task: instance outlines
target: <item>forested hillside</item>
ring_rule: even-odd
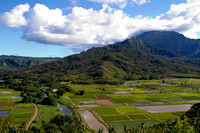
[[[12,56],[0,56],[0,71],[14,70],[16,69],[27,68],[32,66],[41,64],[52,61],[58,59],[56,58],[38,58],[28,57]]]
[[[8,76],[12,75],[17,78],[29,78],[37,80],[51,79],[62,79],[70,81],[76,83],[107,83],[116,84],[121,83],[126,80],[143,79],[155,79],[162,78],[166,76],[183,75],[185,76],[198,75],[199,70],[198,63],[191,64],[192,60],[188,60],[184,58],[178,57],[171,52],[164,50],[156,48],[144,42],[140,39],[136,37],[132,37],[132,38],[120,43],[118,43],[104,47],[94,48],[82,53],[69,56],[59,60],[47,63],[20,71],[4,73],[3,76],[7,75]],[[174,58],[167,58],[172,57]]]

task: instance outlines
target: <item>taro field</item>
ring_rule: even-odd
[[[117,132],[123,132],[123,127],[125,124],[129,127],[134,127],[144,122],[146,126],[151,126],[157,123],[171,119],[174,119],[183,115],[185,111],[189,110],[193,104],[200,102],[200,79],[180,78],[167,78],[169,79],[157,80],[148,80],[128,81],[123,85],[117,85],[119,86],[111,85],[77,85],[71,84],[72,88],[76,91],[84,90],[86,92],[82,95],[77,95],[70,93],[65,93],[64,98],[68,99],[80,110],[88,110],[93,113],[96,118],[100,121],[106,125],[111,125],[115,128]]]
[[[1,88],[0,91],[0,114],[3,118],[4,117],[8,116],[13,109],[14,109],[18,102],[20,102],[22,99],[20,95],[20,93],[21,92],[10,89]]]
[[[31,119],[33,116],[35,112],[35,107],[33,103],[31,103],[27,104],[21,103],[19,104],[12,110],[8,116],[8,117],[12,119],[12,123],[13,123],[22,128],[26,127],[28,123]]]

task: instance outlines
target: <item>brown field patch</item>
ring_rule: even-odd
[[[96,102],[96,103],[102,106],[115,106],[115,104],[109,100],[99,100],[97,101]]]
[[[96,95],[97,99],[110,99],[110,97],[106,95]]]
[[[0,104],[0,106],[16,106],[18,104],[16,103],[8,103],[4,104]]]

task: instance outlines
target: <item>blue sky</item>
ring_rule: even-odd
[[[190,38],[198,38],[200,33],[199,27],[200,25],[199,8],[200,4],[199,0],[14,0],[0,0],[0,33],[1,37],[0,42],[1,48],[0,55],[14,55],[40,57],[62,57],[70,55],[92,47],[101,46],[124,40],[132,36],[140,34],[146,31],[155,30],[172,30],[181,33]]]

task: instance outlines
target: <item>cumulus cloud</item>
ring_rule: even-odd
[[[106,4],[103,4],[102,10],[86,9],[79,7],[74,7],[71,13],[64,16],[62,10],[58,9],[50,9],[44,5],[40,4],[37,4],[31,9],[26,13],[26,18],[23,19],[26,20],[26,26],[24,23],[23,30],[23,34],[22,38],[26,41],[32,41],[45,44],[61,45],[66,46],[77,46],[77,48],[83,48],[95,46],[101,46],[114,43],[120,41],[122,41],[132,36],[140,34],[146,31],[155,30],[171,30],[176,31],[183,34],[188,37],[192,38],[196,38],[198,37],[196,33],[199,31],[200,23],[200,16],[199,18],[200,10],[200,1],[195,0],[189,2],[176,5],[171,5],[170,10],[166,13],[158,16],[154,18],[139,16],[131,17],[129,16],[121,10],[112,8]],[[11,24],[10,27],[14,27]]]
[[[17,6],[9,12],[5,12],[4,14],[0,15],[0,22],[10,27],[16,27],[23,26],[27,24],[27,22],[24,16],[24,13],[29,11],[30,6],[27,4],[22,5],[22,4],[18,6]]]

